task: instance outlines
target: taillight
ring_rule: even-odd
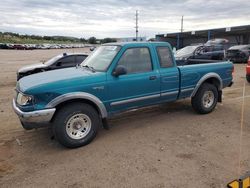
[[[235,69],[233,65],[232,72],[232,77],[234,77],[234,75]]]

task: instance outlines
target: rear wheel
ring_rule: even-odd
[[[246,79],[250,84],[250,75],[246,75]]]
[[[90,143],[95,137],[96,135],[101,122],[100,118],[96,110],[90,105],[82,103],[73,103],[75,104],[70,104],[65,106],[58,111],[53,122],[53,128],[56,139],[63,145],[70,148],[74,148],[86,145]]]
[[[213,85],[208,83],[204,83],[199,89],[191,101],[193,109],[197,112],[201,114],[206,114],[212,112],[216,106],[218,101],[218,92],[217,88]]]

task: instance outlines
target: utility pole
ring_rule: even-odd
[[[182,16],[181,23],[181,33],[184,31],[183,26],[184,16]]]
[[[136,10],[136,28],[135,26],[136,30],[136,41],[138,41],[138,28],[139,30],[138,21],[138,10]]]

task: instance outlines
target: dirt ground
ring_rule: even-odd
[[[215,188],[226,187],[227,183],[238,178],[250,170],[250,85],[245,80],[245,65],[235,65],[234,83],[233,87],[225,89],[223,103],[218,105],[213,113],[206,115],[198,115],[192,110],[189,99],[135,111],[123,114],[109,120],[111,127],[109,131],[101,130],[95,140],[88,146],[76,149],[67,149],[58,144],[57,140],[52,140],[48,129],[42,129],[26,131],[22,128],[17,117],[12,110],[11,102],[16,81],[16,70],[26,64],[36,63],[65,51],[73,51],[74,50],[46,50],[20,51],[0,50],[0,187],[102,187],[149,187],[184,188]],[[240,144],[240,135],[243,88],[245,82],[246,85],[242,141]],[[75,49],[74,51],[86,51],[86,49]],[[240,145],[242,149],[240,154]]]

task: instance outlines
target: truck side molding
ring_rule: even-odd
[[[46,105],[46,108],[54,108],[58,105],[64,102],[74,99],[84,99],[92,102],[98,107],[100,114],[102,118],[106,118],[107,116],[107,112],[106,108],[100,99],[93,95],[89,93],[83,92],[71,92],[73,93],[68,93],[57,97],[50,102]]]
[[[191,95],[191,97],[195,96],[195,95],[202,84],[207,80],[211,78],[214,78],[219,81],[219,85],[218,89],[220,92],[223,88],[223,82],[221,78],[218,74],[213,72],[214,73],[208,73],[203,76],[198,82],[196,86]]]

